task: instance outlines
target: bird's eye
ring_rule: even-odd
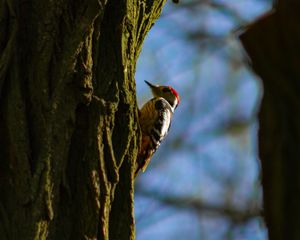
[[[171,90],[168,88],[163,88],[163,90],[161,91],[165,92],[169,92]]]

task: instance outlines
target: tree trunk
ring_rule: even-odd
[[[133,195],[134,191],[134,165],[140,141],[134,78],[136,62],[145,36],[159,15],[165,0],[152,1],[126,0],[61,0],[57,1],[45,0],[0,0],[0,190],[0,239],[111,239],[115,240],[134,239]]]
[[[241,37],[242,42],[252,61],[252,65],[255,71],[261,76],[264,87],[264,93],[259,114],[259,151],[262,167],[262,178],[264,202],[264,212],[269,234],[270,240],[300,240],[300,161],[299,157],[300,135],[300,97],[299,93],[300,81],[300,69],[299,65],[300,49],[300,33],[299,29],[300,17],[300,5],[299,1],[292,0],[286,1],[278,1],[277,11],[265,16],[255,23],[251,25]]]

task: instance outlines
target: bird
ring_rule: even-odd
[[[162,141],[167,135],[169,131],[171,124],[174,112],[180,102],[180,97],[176,90],[170,86],[165,86],[155,85],[147,81],[144,82],[150,87],[153,97],[153,98],[146,102],[143,106],[139,111],[139,122],[142,134],[142,138],[140,147],[137,158],[135,170],[135,178],[141,171],[144,172],[149,164],[151,158],[160,145]]]

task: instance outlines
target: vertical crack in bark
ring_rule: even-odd
[[[1,97],[2,89],[4,82],[6,78],[6,74],[9,66],[10,66],[11,62],[14,52],[14,46],[16,45],[17,25],[16,17],[14,9],[11,2],[9,1],[6,6],[6,1],[1,1],[0,6],[0,28],[1,26],[0,35],[0,71],[0,99]],[[7,36],[5,35],[8,35],[8,40],[6,41]]]
[[[3,0],[0,4],[0,24],[4,24],[9,35],[7,39],[0,33],[0,79],[0,131],[8,134],[4,140],[9,149],[3,153],[0,149],[0,156],[7,156],[6,163],[9,170],[0,184],[1,189],[8,189],[5,196],[0,199],[0,223],[5,222],[0,230],[0,239],[4,236],[1,229],[6,229],[16,240],[21,236],[25,239],[73,239],[86,237],[88,239],[108,239],[118,235],[118,239],[134,239],[133,192],[134,187],[133,170],[139,144],[139,133],[134,78],[136,61],[144,36],[160,13],[164,0],[157,1],[145,1],[143,12],[138,1],[102,1],[96,0],[74,1],[68,0],[52,1],[48,0],[30,1],[22,0],[18,6],[17,16],[13,13],[13,1]]]

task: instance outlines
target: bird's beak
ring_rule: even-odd
[[[145,82],[151,89],[152,93],[154,96],[158,96],[160,94],[160,90],[159,86],[153,84],[145,80]]]
[[[156,88],[156,86],[145,80],[145,82],[151,89]]]

